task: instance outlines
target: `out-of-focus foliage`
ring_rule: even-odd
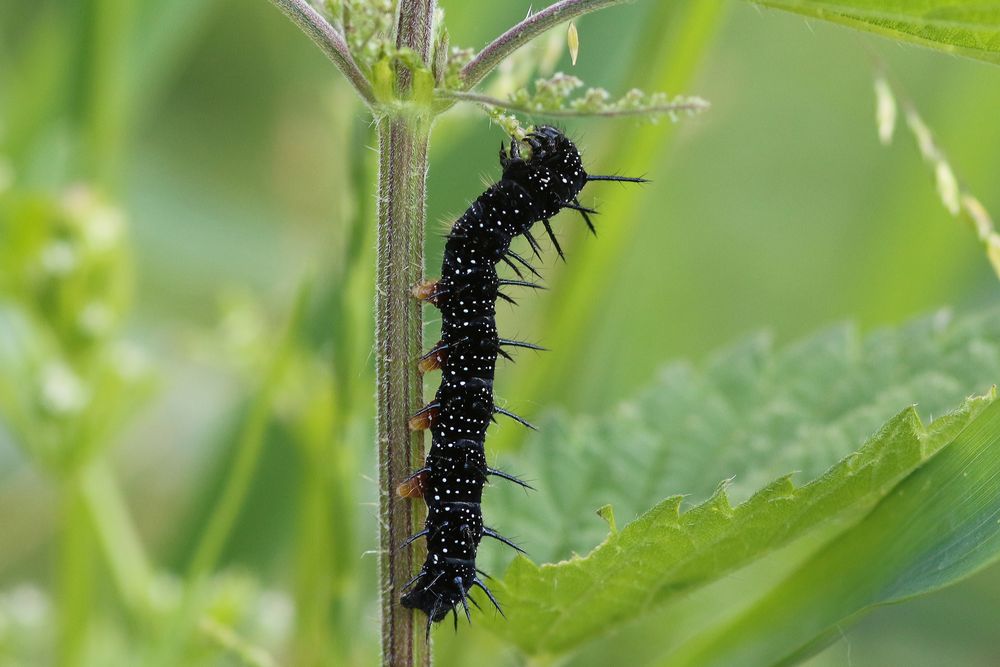
[[[904,113],[907,125],[926,163],[932,167],[939,195],[943,204],[952,216],[960,216],[972,229],[984,247],[986,255],[996,273],[1000,276],[1000,236],[988,212],[979,199],[960,185],[952,166],[935,140],[933,135],[911,100],[904,100]],[[876,103],[876,116],[880,141],[886,145],[890,144],[893,136],[897,109],[897,103],[891,86],[884,76],[878,76],[875,81]]]
[[[127,412],[136,405],[148,380],[144,359],[136,349],[118,339],[121,322],[126,315],[131,285],[131,267],[123,237],[125,223],[120,210],[102,201],[91,191],[79,186],[67,191],[56,201],[42,195],[0,194],[0,264],[5,268],[0,281],[0,409],[17,442],[44,467],[64,471],[80,464],[111,438]]]
[[[325,58],[267,3],[100,0],[28,3],[0,0],[0,364],[0,664],[368,665],[377,650],[371,426],[372,143],[367,120]],[[660,487],[632,504],[605,493],[566,493],[568,481],[548,482],[536,456],[555,464],[573,443],[573,426],[636,393],[669,359],[693,358],[764,327],[781,343],[845,318],[867,331],[951,304],[962,314],[993,303],[995,281],[975,239],[950,223],[918,151],[905,141],[883,149],[872,127],[871,67],[849,31],[745,6],[695,0],[678,3],[635,3],[576,22],[581,49],[573,67],[562,30],[524,50],[481,90],[499,98],[559,70],[619,93],[634,88],[701,95],[712,110],[677,126],[610,120],[566,123],[597,172],[647,175],[653,182],[636,191],[597,184],[583,194],[602,211],[596,241],[570,216],[555,220],[569,263],[543,267],[553,289],[501,315],[501,330],[553,349],[501,369],[495,386],[516,412],[537,413],[556,407],[576,417],[544,419],[543,440],[522,443],[511,426],[490,434],[501,465],[539,481],[535,498],[492,489],[485,515],[543,561],[591,548],[608,529],[592,512],[611,500],[620,525],[674,492],[705,498],[719,478],[739,472],[729,491],[743,497],[773,476],[798,468],[811,477],[912,401],[928,419],[994,380],[988,345],[928,324],[898,330],[913,354],[907,373],[846,387],[839,380],[866,377],[834,352],[813,372],[842,402],[810,394],[822,453],[779,437],[783,375],[770,376],[772,403],[740,411],[774,418],[725,444],[768,441],[766,463],[745,448],[683,466],[667,447]],[[989,621],[1000,583],[994,567],[967,584],[870,617],[812,664],[885,665],[993,665],[995,625]],[[981,64],[893,46],[882,53],[954,166],[987,210],[1000,210],[992,188],[1000,166],[1000,72]],[[653,664],[663,658],[662,629],[667,623],[690,636],[715,602],[763,591],[815,551],[784,551],[592,642],[567,660],[572,665]],[[495,153],[503,134],[468,106],[442,117],[433,136],[428,202],[431,221],[449,222],[496,172]],[[465,5],[444,0],[448,29],[435,37],[447,57],[435,74],[452,82],[470,52],[525,15],[530,2]],[[438,664],[508,664],[510,651],[474,617],[474,626],[434,634]],[[288,328],[297,291],[309,275],[313,289],[296,327]],[[617,443],[621,461],[659,451],[655,442]],[[119,233],[104,251],[89,235],[111,221]],[[435,222],[428,234],[430,275],[442,244]],[[562,502],[560,527],[545,521],[552,499]],[[852,350],[852,334],[818,338]],[[328,3],[333,17],[355,3]],[[356,53],[373,50],[358,31]]]

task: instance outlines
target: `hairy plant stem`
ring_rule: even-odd
[[[579,16],[611,6],[624,3],[629,0],[561,0],[528,17],[502,34],[485,47],[469,62],[460,70],[464,89],[469,90],[477,84],[508,56],[539,35],[556,26]]]
[[[702,111],[709,107],[708,103],[699,99],[691,99],[669,103],[631,108],[610,108],[595,110],[568,108],[549,109],[543,108],[537,109],[527,105],[520,105],[515,102],[481,94],[456,91],[442,91],[437,93],[439,98],[476,103],[489,107],[546,117],[604,117],[649,116],[657,114],[664,114]]]
[[[402,549],[398,547],[412,532],[425,511],[422,503],[399,498],[394,489],[423,461],[423,433],[408,431],[408,418],[423,402],[422,379],[414,363],[422,351],[422,305],[410,295],[410,288],[423,278],[426,181],[431,114],[430,104],[413,103],[378,118],[379,155],[376,290],[376,330],[377,436],[380,506],[380,584],[382,628],[382,661],[385,666],[430,665],[430,647],[425,638],[422,618],[418,623],[415,611],[401,607],[399,600],[402,584],[410,579],[424,556],[423,547]],[[397,46],[410,48],[428,62],[431,48],[434,0],[401,0],[396,37]],[[400,67],[395,78],[398,97],[409,98],[412,73]]]
[[[410,288],[423,278],[424,201],[429,122],[399,117],[381,119],[379,129],[379,197],[376,287],[376,330],[377,426],[381,528],[380,543],[381,553],[380,564],[383,665],[429,664],[428,646],[422,641],[423,629],[416,627],[414,612],[399,605],[400,586],[413,575],[422,554],[420,549],[399,549],[399,545],[412,534],[421,504],[397,497],[394,489],[423,461],[423,432],[409,432],[407,418],[422,405],[422,380],[414,362],[422,351],[422,311],[420,303],[410,295]]]

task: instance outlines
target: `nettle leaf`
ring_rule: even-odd
[[[842,636],[844,621],[874,606],[896,602],[946,586],[996,561],[1000,553],[1000,402],[993,403],[961,432],[951,443],[904,480],[861,521],[811,557],[767,595],[729,623],[721,625],[670,657],[668,664],[704,667],[738,664],[749,667],[798,662]]]
[[[777,351],[768,336],[757,335],[717,353],[700,369],[685,363],[669,364],[646,390],[600,417],[555,415],[543,419],[517,455],[506,453],[492,464],[526,478],[538,489],[526,495],[519,487],[497,482],[487,490],[486,512],[501,506],[503,515],[486,517],[502,532],[516,538],[536,562],[556,561],[590,550],[606,536],[607,525],[593,515],[600,506],[611,504],[620,525],[633,520],[665,497],[683,493],[689,506],[710,497],[721,480],[732,478],[726,491],[733,502],[740,502],[776,478],[794,471],[801,480],[813,479],[856,448],[904,406],[916,404],[922,414],[932,419],[959,404],[967,395],[985,392],[1000,376],[1000,309],[955,321],[944,311],[895,329],[878,330],[862,338],[854,327],[839,326]],[[502,572],[510,560],[505,549],[483,549],[480,558],[490,572]]]
[[[553,417],[542,424],[541,433],[524,447],[522,459],[500,461],[503,467],[526,475],[539,490],[530,495],[494,484],[486,507],[505,507],[497,527],[517,526],[517,538],[534,559],[564,561],[542,566],[518,558],[494,588],[509,611],[507,621],[492,622],[490,626],[529,653],[560,653],[809,534],[826,541],[860,519],[899,482],[955,436],[992,398],[977,399],[925,428],[912,407],[892,416],[902,406],[918,402],[923,414],[939,415],[973,391],[985,391],[1000,375],[1000,311],[952,322],[944,313],[861,339],[853,328],[839,327],[778,352],[765,337],[756,337],[716,355],[702,371],[679,363],[667,368],[654,386],[602,418]],[[650,509],[609,538],[608,525],[593,513],[610,504],[620,523]],[[816,481],[796,487],[789,472],[811,480],[828,468]],[[605,540],[585,557],[575,556]],[[849,453],[876,431],[860,451]],[[496,552],[483,549],[483,563]]]
[[[1000,62],[1000,6],[995,2],[983,2],[979,0],[877,0],[751,0],[753,4],[776,8],[919,44],[947,52],[960,54],[996,64]]]

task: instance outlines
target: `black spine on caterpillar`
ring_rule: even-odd
[[[497,475],[521,484],[520,480],[487,466],[484,444],[487,427],[497,412],[510,415],[493,404],[494,367],[502,346],[520,344],[499,338],[495,323],[495,304],[502,284],[534,285],[521,281],[500,281],[495,265],[504,260],[517,272],[513,257],[534,273],[534,269],[510,249],[511,240],[524,234],[537,253],[537,246],[529,230],[534,223],[544,221],[547,233],[552,234],[547,220],[566,207],[579,210],[590,227],[589,210],[578,205],[577,196],[589,179],[640,182],[644,179],[587,175],[576,146],[556,128],[540,126],[524,140],[531,149],[530,158],[521,158],[518,141],[512,139],[509,152],[501,146],[502,179],[479,196],[453,226],[445,247],[441,278],[421,296],[439,306],[442,314],[442,339],[425,358],[434,361],[427,368],[441,367],[442,379],[433,402],[419,413],[432,432],[432,443],[423,468],[415,473],[429,511],[424,529],[406,542],[426,537],[428,557],[416,576],[403,587],[402,605],[423,610],[429,616],[428,627],[454,612],[459,604],[469,617],[468,594],[474,586],[482,589],[499,611],[499,605],[478,574],[476,563],[477,548],[484,535],[514,545],[484,525],[481,510],[482,491],[488,475]]]

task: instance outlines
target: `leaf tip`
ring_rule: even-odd
[[[618,529],[616,523],[613,507],[611,504],[607,504],[596,510],[596,514],[608,524],[611,534],[618,534]]]

